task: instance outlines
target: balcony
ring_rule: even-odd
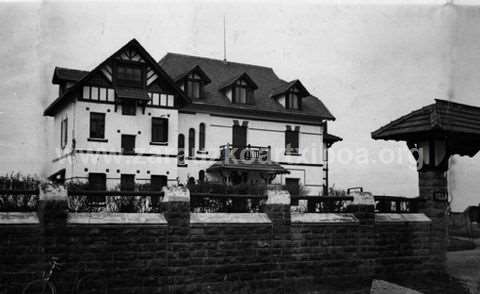
[[[260,162],[270,162],[271,158],[271,147],[257,146],[248,145],[246,146],[236,146],[229,144],[220,146],[220,160],[225,162],[234,161],[245,163]]]

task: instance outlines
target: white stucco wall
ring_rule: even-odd
[[[179,112],[179,134],[184,134],[186,149],[188,149],[189,129],[195,128],[195,150],[198,151],[199,141],[199,123],[204,123],[206,127],[206,136],[205,149],[209,154],[200,154],[195,151],[195,157],[211,159],[220,157],[220,146],[232,142],[232,128],[234,120],[238,120],[241,125],[243,121],[248,121],[247,143],[256,146],[272,146],[272,161],[289,164],[282,164],[283,167],[290,171],[290,175],[278,176],[274,182],[284,184],[287,177],[300,178],[300,183],[309,189],[310,194],[316,195],[322,191],[324,173],[323,168],[324,161],[323,127],[317,126],[256,120],[221,117],[203,113],[192,114]],[[179,179],[180,183],[186,183],[189,176],[198,179],[199,170],[205,170],[212,165],[214,161],[189,159],[187,150],[185,163],[189,166],[178,170]],[[285,131],[287,125],[300,127],[299,145],[301,156],[291,156],[285,155]],[[219,180],[215,175],[207,174],[208,180]],[[316,166],[305,165],[311,164]]]

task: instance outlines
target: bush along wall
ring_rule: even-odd
[[[278,191],[269,194],[264,213],[190,213],[189,191],[183,188],[173,188],[166,192],[161,204],[161,212],[145,214],[131,213],[65,213],[65,203],[57,202],[44,205],[39,214],[41,221],[34,215],[4,213],[0,214],[0,286],[14,290],[10,293],[19,293],[27,281],[41,276],[41,270],[46,268],[49,256],[57,256],[65,264],[55,277],[58,293],[69,293],[76,282],[76,276],[90,273],[94,280],[105,285],[110,293],[302,293],[312,290],[336,288],[366,289],[373,278],[391,280],[432,274],[437,268],[435,258],[431,258],[431,221],[422,214],[374,214],[372,207],[351,207],[351,213],[341,214],[307,213],[291,215],[289,195]]]

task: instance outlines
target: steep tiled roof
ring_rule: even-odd
[[[75,82],[80,80],[88,74],[90,72],[86,71],[73,69],[59,67],[55,67],[55,68],[53,76],[52,81],[55,85],[61,81],[66,81]]]
[[[417,133],[422,133],[434,131],[440,131],[466,133],[479,136],[480,134],[480,107],[476,107],[444,100],[436,99],[434,104],[423,107],[395,120],[375,131],[371,133],[373,139],[394,139],[401,140],[406,138],[410,135]]]
[[[456,154],[473,156],[480,148],[480,107],[476,107],[444,100],[435,99],[435,103],[421,108],[412,112],[393,121],[371,133],[373,139],[396,140],[412,141],[433,138],[442,138],[447,140],[447,148],[452,154]]]
[[[201,68],[211,80],[212,82],[205,86],[204,92],[205,98],[200,100],[194,99],[193,104],[186,107],[193,110],[197,104],[218,106],[219,108],[228,109],[247,110],[264,112],[268,116],[267,112],[287,114],[292,118],[297,118],[308,115],[311,119],[315,119],[319,122],[324,119],[335,119],[322,102],[317,98],[313,96],[308,96],[304,98],[302,105],[302,110],[294,111],[288,110],[283,107],[271,97],[273,91],[282,87],[290,85],[289,83],[282,80],[275,74],[272,68],[254,65],[232,62],[225,62],[221,60],[173,53],[169,53],[159,61],[160,66],[171,76],[179,76],[197,66]],[[250,105],[232,104],[228,99],[220,90],[227,82],[245,73],[246,73],[258,87],[255,91],[255,105]]]

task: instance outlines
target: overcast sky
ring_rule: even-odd
[[[270,66],[284,80],[299,78],[311,93],[320,98],[338,119],[329,125],[329,131],[345,139],[332,148],[331,183],[340,189],[358,185],[376,194],[414,196],[418,194],[417,174],[409,161],[410,155],[404,143],[373,141],[369,134],[386,123],[422,106],[432,103],[434,98],[448,99],[480,106],[480,10],[472,0],[468,6],[446,4],[442,1],[411,1],[412,5],[399,5],[397,1],[389,0],[389,5],[361,4],[355,0],[342,5],[312,2],[194,2],[68,2],[0,3],[0,81],[1,96],[0,113],[0,172],[18,171],[43,175],[50,160],[47,154],[51,118],[42,117],[42,110],[56,97],[57,89],[50,83],[54,67],[59,66],[90,70],[131,39],[135,38],[158,60],[168,51],[223,59],[223,15],[227,20],[227,56],[228,60]],[[479,204],[480,155],[473,158],[454,158],[449,179],[455,210],[463,210],[466,204]],[[337,160],[366,151],[370,159],[343,164]],[[379,156],[387,154],[384,150],[391,150],[396,155],[393,163],[382,163]]]

